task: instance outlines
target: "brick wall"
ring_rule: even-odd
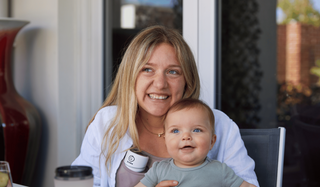
[[[298,23],[291,23],[287,25],[279,25],[277,30],[278,36],[278,46],[277,52],[278,56],[277,58],[278,62],[277,67],[277,78],[279,83],[288,82],[295,84],[302,84],[307,86],[311,86],[317,82],[318,78],[310,73],[310,68],[315,66],[315,61],[320,58],[320,28],[315,27],[310,25],[305,25]]]
[[[286,68],[286,30],[286,25],[278,25],[277,34],[277,72],[277,79],[279,83],[283,83],[285,82]]]

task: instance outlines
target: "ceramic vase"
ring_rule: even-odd
[[[34,106],[29,102],[19,95],[14,86],[12,72],[12,56],[13,44],[16,36],[23,27],[29,23],[28,21],[24,21],[7,18],[0,18],[0,124],[2,124],[0,128],[0,160],[4,160],[8,161],[11,169],[12,177],[14,183],[30,186],[34,171],[39,148],[41,128],[41,123],[39,114]]]

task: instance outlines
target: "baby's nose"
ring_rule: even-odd
[[[183,140],[191,140],[192,138],[190,134],[191,133],[184,133],[182,139]]]

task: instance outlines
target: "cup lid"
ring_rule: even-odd
[[[63,166],[56,168],[55,175],[56,173],[56,177],[67,178],[81,178],[86,177],[93,176],[92,173],[92,168],[88,166]]]

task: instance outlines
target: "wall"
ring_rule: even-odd
[[[301,30],[301,71],[300,69],[301,77],[301,83],[308,86],[312,86],[318,81],[318,77],[310,73],[310,69],[315,66],[315,64],[316,60],[320,60],[320,28],[310,25],[306,25],[300,24]]]
[[[278,28],[278,78],[278,82],[289,82],[298,85],[302,84],[307,87],[314,85],[318,81],[318,77],[317,77],[310,73],[310,69],[315,65],[315,61],[320,59],[320,28],[310,25],[305,25],[298,23],[291,23],[287,25],[279,25]]]
[[[35,175],[36,179],[33,186],[39,186],[53,187],[52,181],[53,179],[54,169],[58,164],[58,114],[59,103],[58,102],[58,93],[59,89],[58,82],[58,18],[57,14],[58,8],[58,1],[53,1],[31,0],[27,1],[13,1],[13,17],[17,19],[29,20],[31,23],[21,30],[16,39],[14,61],[14,76],[16,88],[20,94],[34,105],[38,110],[41,116],[43,125],[39,156]]]
[[[278,25],[277,32],[277,79],[278,83],[282,83],[285,82],[286,66],[286,50],[287,46],[286,44],[287,40],[286,33],[287,33],[286,26],[284,25]]]
[[[5,0],[1,0],[0,3],[0,17],[7,17],[8,15],[8,7],[7,9],[8,5],[8,2]]]
[[[103,98],[103,37],[102,0],[89,1],[85,0],[12,0],[12,18],[27,20],[31,23],[21,30],[16,39],[14,58],[14,82],[19,93],[37,108],[41,116],[43,125],[40,151],[34,181],[31,187],[53,187],[54,172],[56,167],[70,164],[79,154],[81,142],[84,135],[86,125],[97,110],[101,105]]]

